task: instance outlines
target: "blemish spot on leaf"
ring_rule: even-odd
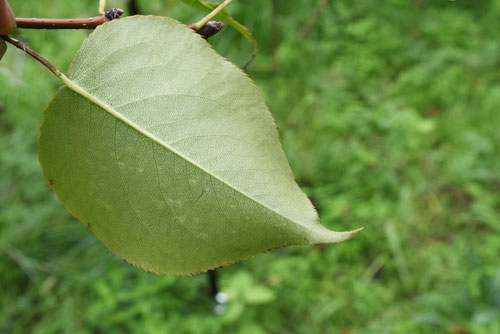
[[[205,194],[206,190],[207,189],[202,189],[202,190],[198,198],[196,199],[198,200]]]

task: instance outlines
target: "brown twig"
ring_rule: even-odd
[[[103,15],[87,18],[63,19],[53,19],[31,18],[24,18],[16,17],[17,28],[36,29],[93,29],[102,24],[110,20]]]
[[[8,36],[2,35],[0,38],[20,49],[34,58],[41,63],[46,67],[53,73],[58,77],[60,77],[62,72],[58,69],[47,60],[41,56],[24,43],[12,38]]]
[[[31,18],[16,18],[16,23],[18,28],[37,29],[93,29],[102,24],[111,20],[118,18],[123,14],[123,10],[114,8],[106,10],[105,15],[99,15],[94,17],[86,18],[55,19]]]
[[[54,19],[34,18],[16,18],[17,28],[35,29],[94,29],[98,26],[111,20],[119,18],[123,14],[123,10],[113,8],[106,10],[104,15],[87,18]],[[224,22],[210,21],[207,24],[197,31],[196,30],[196,22],[187,26],[191,29],[194,30],[203,37],[207,39],[220,31],[224,26]]]

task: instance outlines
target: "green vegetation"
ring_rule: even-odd
[[[350,241],[321,248],[299,246],[273,251],[219,270],[220,285],[230,298],[225,314],[213,315],[206,275],[191,277],[157,276],[128,265],[106,249],[85,226],[70,216],[49,190],[37,161],[37,137],[43,109],[61,83],[44,68],[10,47],[0,65],[0,225],[0,333],[119,332],[148,333],[477,333],[500,333],[500,112],[500,41],[500,1],[446,1],[423,0],[374,2],[338,0],[330,1],[306,36],[301,34],[316,1],[279,1],[278,15],[273,15],[270,0],[237,0],[228,10],[233,17],[250,28],[259,43],[259,54],[247,72],[258,84],[279,126],[282,142],[298,182],[316,204],[325,227],[347,231],[364,225],[366,229]],[[19,36],[64,71],[88,31],[22,31]],[[17,16],[62,17],[95,15],[97,1],[12,1]],[[210,41],[220,53],[240,65],[246,63],[253,48],[238,32],[227,27]],[[190,24],[204,15],[175,1],[139,0],[143,12],[168,15]],[[109,2],[113,6],[126,6],[121,2]]]

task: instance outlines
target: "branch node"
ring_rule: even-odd
[[[125,12],[121,9],[117,8],[110,8],[112,9],[107,9],[104,14],[106,18],[110,19],[108,20],[113,20],[118,18]]]
[[[214,21],[210,21],[200,29],[196,32],[199,34],[204,38],[207,39],[212,36],[219,32],[225,25],[223,22]],[[195,31],[195,27],[191,27],[194,25],[190,25],[189,27]]]
[[[221,3],[211,12],[202,19],[195,24],[196,29],[194,30],[197,31],[199,30],[204,26],[218,14],[222,11],[223,11],[225,7],[229,5],[233,0],[225,0],[225,1]]]

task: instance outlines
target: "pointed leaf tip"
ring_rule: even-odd
[[[363,227],[350,231],[339,232],[331,231],[327,229],[321,225],[313,230],[312,235],[309,240],[313,244],[337,243],[351,239],[355,235],[364,229]]]
[[[362,231],[363,229],[364,231],[364,227],[363,227],[356,229],[352,231],[351,232],[351,238],[355,235]]]

